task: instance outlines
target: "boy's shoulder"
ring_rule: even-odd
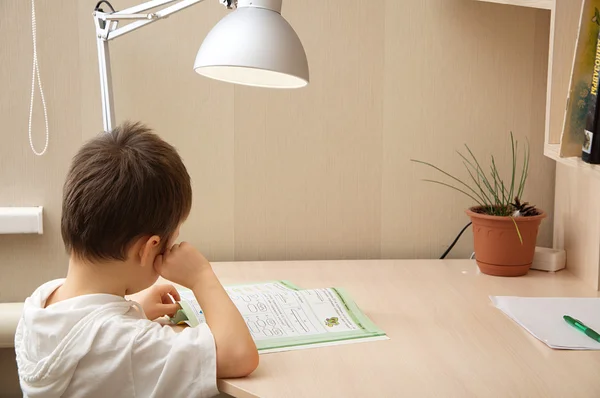
[[[58,280],[42,285],[27,299],[15,339],[15,348],[22,388],[26,392],[41,388],[50,395],[68,394],[72,391],[86,391],[92,396],[111,392],[121,384],[133,389],[137,396],[149,396],[156,391],[163,391],[167,395],[187,394],[190,387],[196,396],[210,396],[216,393],[216,351],[213,337],[207,325],[185,329],[177,334],[171,327],[146,319],[138,303],[116,296],[102,294],[81,296],[56,303],[44,308],[45,298],[62,283]],[[195,378],[203,378],[199,384]],[[90,384],[91,379],[99,381]]]

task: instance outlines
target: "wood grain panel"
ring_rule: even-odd
[[[212,260],[328,259],[393,257],[436,258],[467,220],[462,210],[471,203],[458,195],[418,181],[432,175],[408,162],[411,157],[434,161],[454,172],[461,166],[453,151],[466,142],[482,157],[494,152],[504,170],[508,160],[508,133],[511,129],[521,141],[529,137],[533,157],[527,199],[550,212],[553,206],[554,165],[542,157],[544,85],[547,11],[460,0],[344,2],[297,0],[284,2],[283,14],[300,34],[310,60],[311,84],[305,89],[293,91],[269,91],[214,82],[193,74],[192,65],[196,51],[208,31],[227,11],[216,2],[206,2],[111,43],[117,119],[144,120],[179,149],[193,178],[195,203],[181,236],[195,244]],[[41,236],[0,236],[0,301],[22,301],[39,283],[64,275],[67,263],[59,233],[61,188],[71,157],[82,142],[101,131],[96,49],[91,12],[96,0],[37,2],[40,62],[51,124],[50,153],[38,159],[29,150],[26,135],[31,66],[30,4],[21,0],[0,0],[0,34],[2,38],[0,80],[5,94],[0,96],[3,144],[0,148],[0,205],[45,206],[45,234]],[[556,207],[582,213],[590,199],[562,196]],[[467,233],[452,256],[467,257],[473,248]],[[36,102],[35,143],[42,145],[43,120]],[[539,244],[551,245],[551,218],[543,224]],[[569,52],[567,38],[554,46],[555,56],[562,57]],[[582,248],[581,264],[599,257]],[[551,74],[555,86],[565,83],[563,73]],[[562,115],[561,104],[552,102],[552,115]],[[132,0],[118,0],[119,9],[140,2]],[[589,240],[598,243],[598,231],[593,226]],[[570,222],[566,232],[578,234],[577,225]],[[559,236],[567,247],[580,244]],[[572,178],[563,172],[561,181]]]
[[[370,258],[379,256],[381,169],[382,94],[383,88],[383,9],[358,0],[345,2],[343,8],[334,2],[303,1],[285,2],[283,12],[303,40],[311,70],[311,84],[305,89],[294,91],[277,91],[240,87],[235,88],[235,233],[236,259]]]
[[[489,2],[509,5],[527,7],[543,9],[550,10],[554,7],[555,0],[477,0],[480,1]]]
[[[600,209],[596,202],[600,191],[600,181],[592,172],[574,168],[561,164],[557,164],[556,173],[555,212],[555,224],[554,247],[566,250],[567,254],[567,268],[586,283],[596,289],[600,289],[600,253],[599,249],[600,235]]]
[[[560,143],[568,94],[570,77],[571,73],[579,20],[581,10],[582,0],[556,0],[555,25],[553,49],[551,53],[552,60],[551,65],[551,98],[548,119],[549,126],[548,135],[548,144],[556,144]]]
[[[545,11],[458,0],[419,2],[380,2],[377,6],[356,0],[340,5],[314,0],[304,0],[284,3],[283,13],[302,37],[308,54],[312,76],[309,88],[293,91],[275,91],[232,86],[198,77],[190,70],[195,53],[206,33],[227,11],[217,3],[207,2],[111,43],[117,119],[142,119],[179,148],[194,180],[195,205],[181,237],[199,246],[212,260],[410,257],[436,257],[467,220],[461,211],[471,203],[458,196],[417,181],[428,174],[409,162],[410,156],[433,160],[455,172],[461,167],[453,151],[466,142],[485,157],[493,151],[504,168],[507,160],[508,131],[513,130],[519,139],[529,137],[532,144],[532,171],[528,199],[546,209],[552,208],[553,166],[541,158],[543,129],[539,107],[543,100]],[[2,15],[17,15],[2,23],[3,36],[12,38],[0,51],[9,60],[0,80],[14,95],[2,97],[2,114],[13,131],[1,153],[3,204],[46,205],[48,233],[42,237],[0,237],[4,263],[22,265],[50,256],[50,265],[23,285],[26,290],[64,271],[65,258],[58,233],[60,188],[71,155],[81,142],[101,130],[95,41],[91,13],[95,1],[64,2],[60,8],[72,10],[71,24],[53,25],[55,8],[41,14],[42,74],[48,73],[55,133],[50,154],[38,159],[29,154],[24,136],[28,102],[30,43],[28,4],[14,0],[2,2]],[[467,234],[453,255],[465,258],[471,252],[471,239]],[[27,292],[2,288],[2,300],[25,297]],[[8,267],[4,272],[13,280],[27,279],[20,267]],[[548,219],[540,236],[540,244],[549,244],[551,232]],[[119,8],[138,2],[121,0]]]
[[[233,396],[242,398],[259,397],[420,397],[487,398],[510,397],[549,398],[587,398],[600,396],[600,384],[596,371],[600,363],[600,351],[551,350],[490,303],[489,295],[564,297],[598,297],[598,292],[588,287],[567,271],[552,273],[532,271],[524,278],[497,278],[481,274],[473,261],[463,260],[437,261],[419,260],[400,261],[350,261],[227,263],[215,265],[216,273],[224,283],[239,283],[286,278],[303,287],[345,286],[362,310],[391,337],[389,341],[341,345],[324,349],[308,349],[261,356],[261,363],[257,371],[247,378],[224,380],[219,383],[220,388]]]
[[[424,167],[410,163],[410,157],[430,161],[459,176],[469,178],[455,152],[467,144],[488,163],[490,154],[494,154],[502,170],[507,170],[510,154],[509,131],[524,144],[527,137],[531,143],[531,170],[526,199],[545,209],[552,210],[553,164],[542,156],[544,124],[543,109],[535,103],[544,103],[545,66],[548,44],[536,50],[536,23],[539,13],[543,11],[475,2],[434,1],[416,3],[388,2],[386,10],[385,92],[384,103],[382,226],[382,256],[388,258],[414,258],[440,255],[463,225],[469,221],[462,211],[473,203],[443,187],[429,185],[418,180],[439,176]],[[472,252],[472,240],[467,234],[452,253],[463,258]],[[551,221],[543,224],[539,243],[546,246],[551,244]],[[489,15],[494,15],[494,24],[489,23]]]
[[[211,259],[234,259],[233,247],[233,120],[233,86],[203,78],[192,70],[196,53],[205,36],[218,20],[229,12],[217,2],[206,2],[110,42],[116,117],[118,122],[128,119],[144,121],[178,149],[192,178],[194,199],[192,211],[181,231],[181,237],[197,246]],[[83,44],[81,59],[86,68],[82,75],[82,86],[91,89],[95,95],[84,98],[82,109],[84,131],[94,132],[101,129],[100,107],[96,53],[91,14],[96,1],[85,0],[79,3],[80,27]],[[120,9],[139,3],[135,1],[119,1]]]
[[[76,0],[61,0],[53,2],[37,2],[38,58],[50,125],[50,141],[48,151],[43,157],[38,157],[30,150],[27,135],[27,129],[31,82],[32,42],[31,29],[31,3],[22,1],[0,1],[0,36],[4,38],[0,51],[2,62],[0,77],[3,93],[0,97],[0,119],[3,123],[1,133],[3,143],[0,147],[0,206],[44,206],[44,235],[0,235],[0,301],[14,301],[21,300],[43,281],[65,275],[68,262],[63,247],[60,235],[60,221],[62,185],[71,157],[81,142],[81,128],[79,106],[81,95],[79,82],[78,33],[77,24],[55,22],[59,20],[75,21],[76,17]],[[38,151],[43,148],[45,128],[39,90],[36,94],[33,129],[34,141]]]
[[[559,145],[548,145],[545,151],[559,161],[556,167],[556,177],[554,231],[554,247],[567,250],[567,268],[589,285],[596,289],[600,289],[600,253],[599,249],[600,235],[600,212],[596,199],[600,190],[597,167],[582,162],[580,158],[559,158]],[[554,52],[552,58],[552,76],[549,142],[551,144],[558,143],[561,135],[576,38],[582,2],[581,0],[557,0],[556,23],[554,43]]]
[[[547,108],[547,85],[550,78],[549,73],[550,36],[551,16],[547,11],[540,10],[535,13],[534,43],[532,71],[531,112],[530,132],[527,137],[532,153],[527,195],[536,193],[535,201],[542,200],[540,207],[546,211],[548,216],[543,222],[543,226],[540,230],[538,238],[539,245],[546,247],[552,247],[554,218],[554,197],[552,193],[554,189],[556,162],[542,155],[545,142],[546,123]],[[541,186],[543,191],[538,192]]]

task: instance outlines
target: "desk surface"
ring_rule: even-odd
[[[391,340],[261,355],[260,367],[249,378],[219,381],[221,391],[236,397],[292,398],[333,397],[510,397],[600,397],[600,351],[555,351],[545,346],[491,305],[488,295],[598,297],[598,293],[585,285],[567,271],[552,274],[532,271],[529,275],[517,278],[498,278],[478,273],[475,263],[469,260],[374,260],[354,261],[216,263],[214,267],[223,284],[258,282],[276,279],[287,279],[304,288],[337,286],[346,288],[364,312],[389,335]]]

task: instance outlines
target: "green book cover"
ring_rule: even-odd
[[[345,290],[337,288],[311,289],[302,289],[287,281],[273,281],[264,283],[227,286],[225,289],[243,317],[260,352],[279,351],[322,345],[330,345],[367,339],[372,340],[387,339],[385,333],[380,329],[363,313]],[[203,313],[191,290],[181,288],[180,293],[182,310],[172,318],[172,323],[185,323],[193,327],[205,321]]]
[[[583,0],[578,33],[572,68],[567,105],[561,138],[560,157],[581,157],[585,136],[586,118],[590,107],[594,105],[595,97],[592,93],[595,68],[596,48],[600,26],[600,0]]]

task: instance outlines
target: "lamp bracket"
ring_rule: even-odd
[[[105,12],[101,9],[94,10],[93,14],[95,22],[97,38],[104,41],[109,41],[160,19],[164,19],[175,13],[201,2],[202,0],[151,0],[146,2],[120,11],[110,12]],[[219,3],[230,9],[236,8],[238,0],[219,0]],[[119,27],[119,21],[134,21],[123,26]],[[143,12],[166,5],[168,6],[152,12]]]
[[[104,131],[111,131],[114,126],[115,118],[110,62],[109,41],[161,19],[166,18],[171,15],[203,1],[204,0],[150,0],[141,4],[124,9],[120,11],[105,12],[97,6],[93,13],[95,26],[98,57],[103,123]],[[219,0],[220,4],[224,5],[229,9],[237,7],[238,0]],[[119,27],[119,22],[127,20],[131,22]]]

